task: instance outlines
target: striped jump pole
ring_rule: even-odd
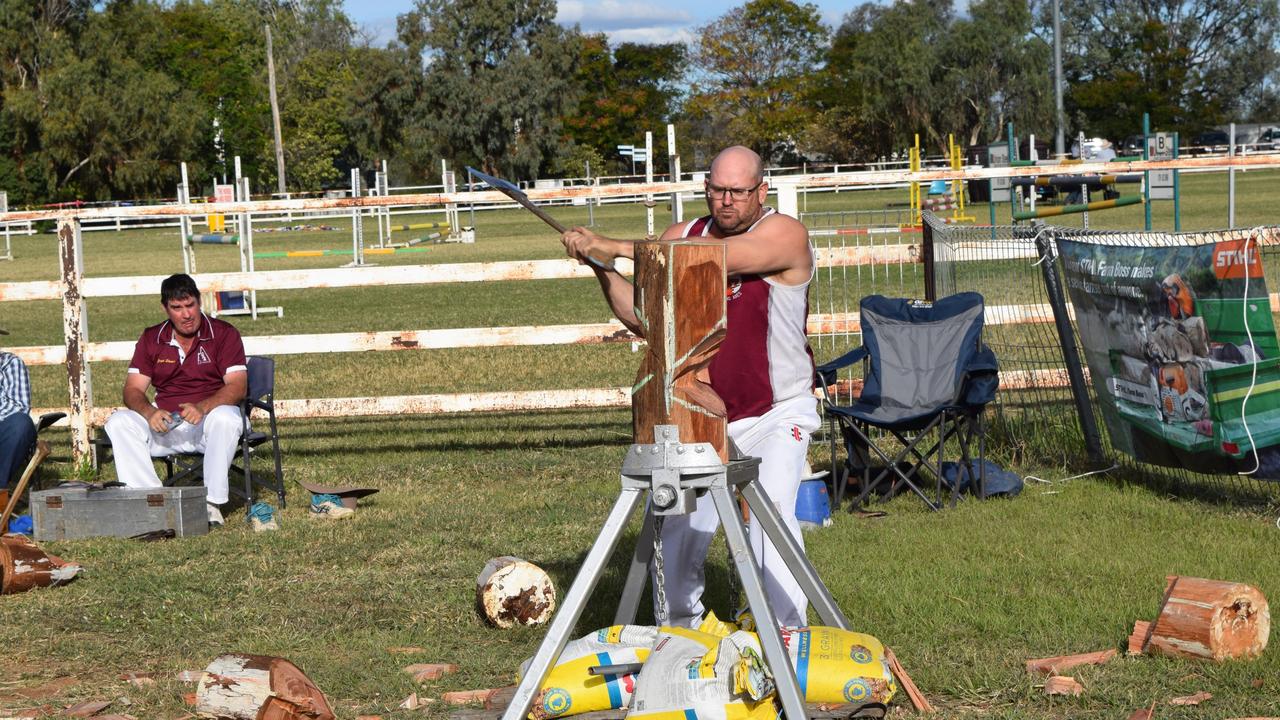
[[[193,234],[189,236],[189,242],[199,244],[210,244],[233,245],[239,244],[240,240],[240,236],[236,234],[227,234],[210,233],[206,234]]]
[[[406,231],[432,229],[450,229],[450,224],[446,222],[432,222],[428,223],[423,223],[407,224],[390,226],[390,231]]]
[[[1077,176],[1061,175],[1011,178],[1012,185],[1020,187],[1077,187],[1082,184],[1102,186],[1120,184],[1134,184],[1142,182],[1142,173],[1132,174],[1114,174],[1091,176]]]
[[[1083,213],[1098,210],[1114,208],[1144,203],[1143,196],[1130,196],[1086,203],[1056,206],[1043,206],[1034,210],[1024,211],[1015,211],[1012,216],[1015,221],[1035,219],[1070,214]]]
[[[351,249],[325,249],[321,250],[281,251],[254,252],[254,257],[258,259],[303,258],[334,256],[350,256],[355,252]],[[365,248],[363,255],[388,255],[398,253],[423,252],[431,248],[423,247],[389,247],[385,248]]]

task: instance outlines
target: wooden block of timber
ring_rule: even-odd
[[[1135,621],[1134,629],[1128,639],[1127,654],[1132,655],[1139,655],[1143,653],[1145,645],[1150,634],[1151,622],[1141,621]]]
[[[890,648],[885,647],[885,658],[888,662],[891,670],[900,685],[907,694],[915,710],[924,713],[931,713],[936,712],[934,708],[918,689]]]
[[[500,692],[501,688],[491,688],[487,689],[447,692],[442,695],[442,699],[445,703],[453,705],[463,705],[473,703],[488,703],[496,694]]]
[[[74,579],[80,571],[80,566],[44,552],[40,546],[25,536],[15,534],[0,536],[0,595],[20,593],[34,588],[62,585]]]
[[[724,403],[710,387],[705,370],[723,340],[726,327],[726,307],[725,244],[703,241],[641,242],[635,245],[635,309],[647,343],[632,395],[634,443],[654,444],[654,425],[678,425],[681,443],[706,442],[714,446],[722,462],[728,462],[727,426]]]
[[[1083,686],[1071,677],[1067,676],[1053,676],[1046,679],[1044,687],[1044,691],[1046,695],[1062,695],[1079,696],[1083,691]]]
[[[199,682],[195,700],[195,710],[199,715],[237,720],[336,720],[324,695],[296,665],[282,658],[247,654],[227,654],[214,659],[206,669]]]
[[[1181,576],[1169,576],[1165,602],[1151,628],[1145,651],[1180,657],[1211,659],[1215,661],[1256,658],[1264,651],[1269,638],[1270,616],[1268,603],[1260,591],[1247,584]]]
[[[415,681],[421,682],[439,679],[445,675],[457,672],[458,668],[457,664],[445,663],[417,663],[405,667],[403,671],[412,676]]]
[[[539,567],[520,558],[512,556],[503,556],[490,559],[477,577],[476,584],[476,600],[478,613],[494,626],[505,629],[520,626],[539,625],[549,620],[556,606],[555,588],[549,575]]]
[[[1026,661],[1026,672],[1054,675],[1071,668],[1083,665],[1100,665],[1112,659],[1117,653],[1114,648],[1102,651],[1030,660]]]

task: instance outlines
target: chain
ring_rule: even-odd
[[[665,589],[665,583],[662,532],[664,523],[664,516],[654,514],[653,519],[653,545],[654,553],[653,557],[655,573],[655,593],[656,597],[655,620],[657,625],[666,626],[669,620],[667,599]]]

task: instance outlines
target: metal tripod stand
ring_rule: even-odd
[[[630,518],[648,491],[653,515],[678,515],[693,512],[698,495],[710,493],[757,627],[765,662],[773,673],[785,716],[797,720],[808,717],[802,694],[764,588],[761,571],[752,553],[734,494],[735,489],[746,501],[761,528],[785,561],[824,624],[848,630],[848,623],[758,482],[759,458],[732,459],[723,465],[710,443],[681,443],[677,425],[656,425],[654,444],[632,444],[621,469],[621,492],[576,577],[503,716],[503,720],[525,720],[534,698],[560,655],[617,546]],[[653,547],[640,538],[615,619],[620,625],[634,622]],[[652,533],[651,523],[645,522],[647,533]]]

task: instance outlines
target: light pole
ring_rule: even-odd
[[[1060,11],[1060,0],[1053,0],[1053,22],[1054,80],[1056,113],[1055,154],[1060,158],[1065,155],[1064,138],[1063,82],[1062,77],[1061,42]]]

